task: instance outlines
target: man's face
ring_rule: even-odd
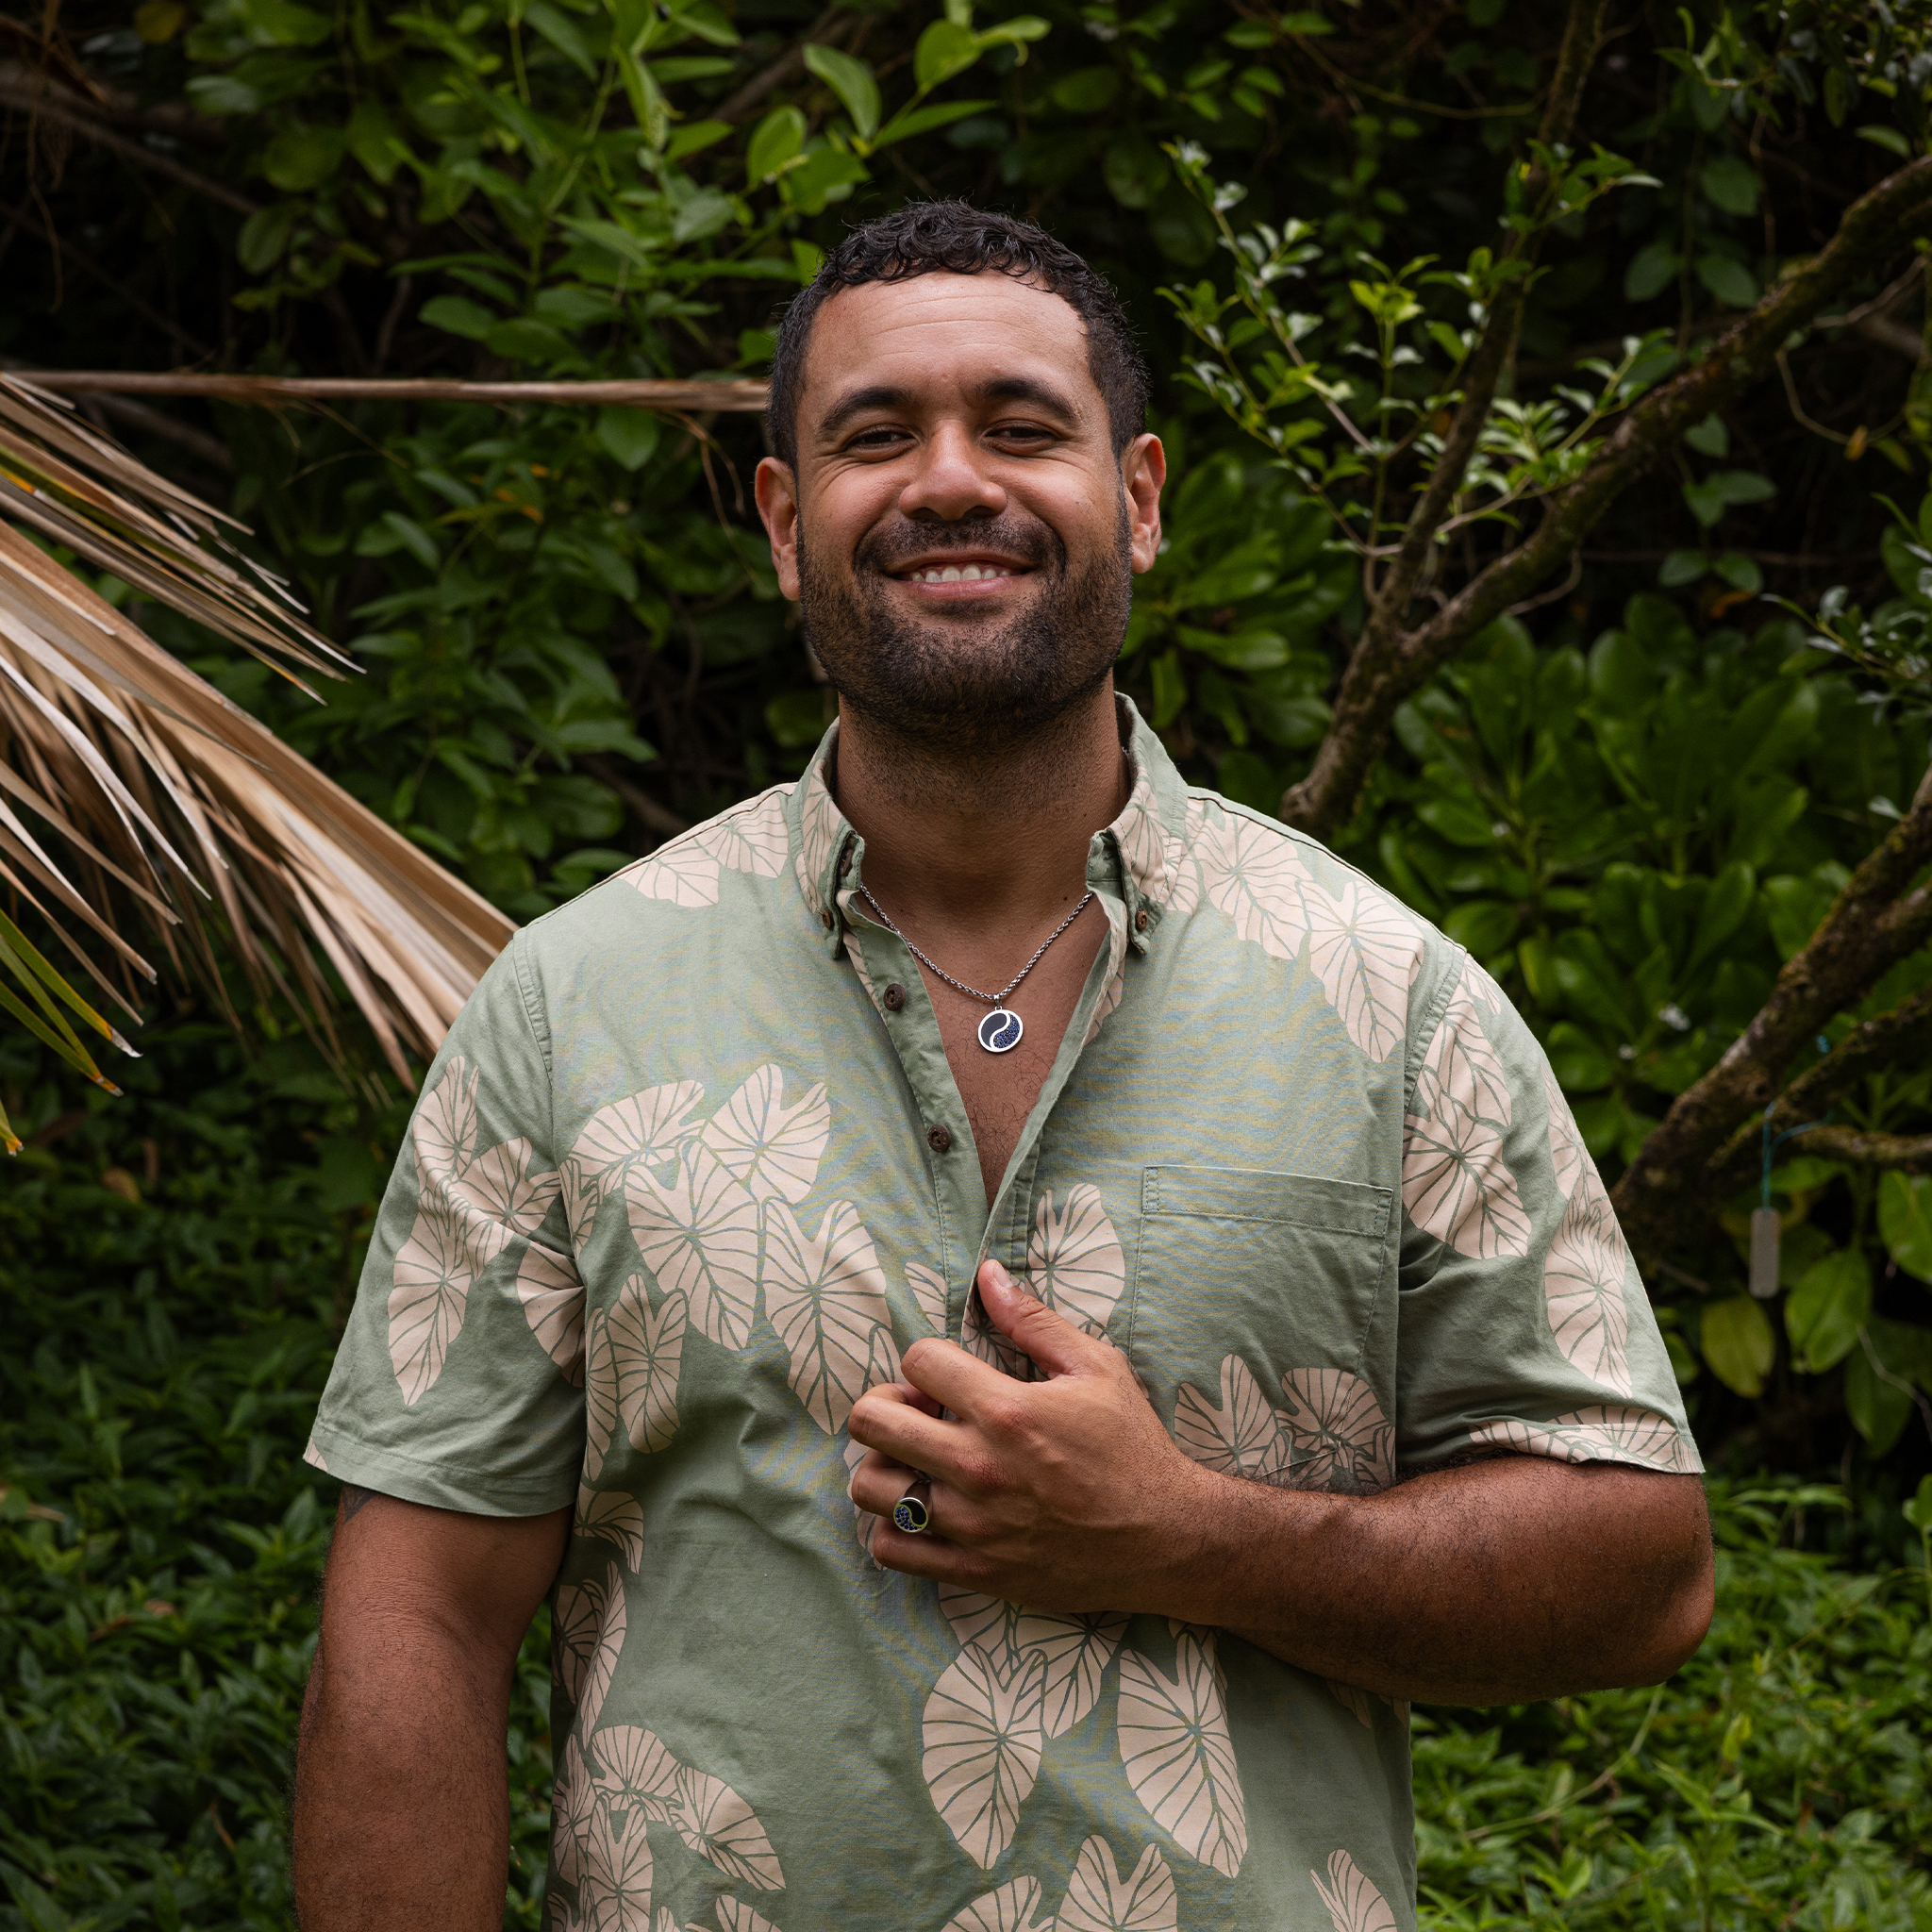
[[[1128,611],[1130,572],[1150,568],[1159,542],[1158,492],[1165,470],[1157,440],[1142,436],[1116,461],[1079,315],[1062,298],[996,273],[968,276],[941,274],[841,291],[817,312],[809,342],[797,425],[797,475],[771,458],[760,465],[757,490],[783,591],[801,601],[808,637],[842,699],[914,741],[989,749],[1027,739],[1103,681],[1114,662]]]

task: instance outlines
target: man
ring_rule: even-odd
[[[1076,258],[1027,225],[945,204],[911,208],[850,235],[786,318],[758,492],[779,575],[840,697],[840,717],[802,781],[735,808],[516,937],[432,1067],[314,1436],[313,1460],[345,1481],[298,1774],[294,1855],[306,1928],[494,1926],[505,1878],[504,1722],[512,1657],[533,1610],[555,1592],[553,1927],[874,1932],[1005,1927],[1368,1928],[1413,1924],[1407,1702],[1499,1702],[1663,1678],[1696,1647],[1711,1611],[1710,1555],[1695,1460],[1666,1356],[1593,1168],[1535,1041],[1474,962],[1315,843],[1186,784],[1110,682],[1134,573],[1158,555],[1163,453],[1143,427],[1144,378],[1113,296]]]

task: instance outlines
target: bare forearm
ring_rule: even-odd
[[[298,1757],[292,1841],[297,1913],[305,1932],[495,1932],[504,1910],[508,1842],[506,1730],[513,1665],[523,1635],[556,1574],[568,1531],[568,1511],[531,1518],[468,1517],[353,1489],[345,1491],[326,1576],[322,1637],[308,1690]]]
[[[1163,1593],[1169,1614],[1225,1628],[1300,1668],[1402,1700],[1488,1705],[1663,1679],[1697,1647],[1711,1616],[1711,1557],[1706,1510],[1698,1480],[1603,1464],[1567,1466],[1532,1458],[1505,1458],[1419,1477],[1374,1497],[1284,1491],[1218,1477],[1202,1546]]]
[[[437,1932],[492,1932],[502,1922],[507,1874],[508,1828],[505,1746],[509,1677],[506,1670],[480,1670],[473,1653],[445,1633],[400,1618],[335,1656],[325,1640],[309,1682],[301,1739],[293,1826],[297,1906],[302,1932],[375,1932],[375,1928],[437,1928]]]

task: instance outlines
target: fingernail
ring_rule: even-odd
[[[996,1286],[1004,1290],[1010,1290],[1013,1286],[1013,1279],[1008,1270],[998,1260],[989,1260],[987,1266],[991,1269],[992,1278]]]

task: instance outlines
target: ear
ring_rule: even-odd
[[[788,599],[796,603],[799,597],[799,575],[797,564],[798,496],[793,470],[779,460],[770,457],[760,459],[755,476],[755,496],[758,508],[767,531],[779,589]]]
[[[1159,499],[1166,476],[1165,452],[1158,437],[1150,433],[1136,438],[1124,452],[1121,461],[1122,482],[1128,508],[1132,569],[1138,574],[1151,570],[1158,557],[1162,536]]]

